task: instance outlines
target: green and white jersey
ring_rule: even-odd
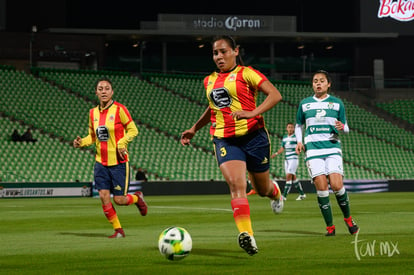
[[[284,148],[285,154],[285,159],[298,159],[298,155],[296,154],[295,149],[297,144],[297,140],[295,134],[291,134],[293,135],[284,135],[282,139],[281,146],[282,147]]]
[[[304,143],[306,152],[306,160],[326,157],[332,155],[342,155],[341,144],[338,136],[338,132],[335,127],[335,123],[337,120],[346,125],[346,120],[344,104],[340,99],[330,95],[328,95],[323,99],[319,99],[314,96],[303,99],[299,104],[296,121],[297,125],[305,125]]]

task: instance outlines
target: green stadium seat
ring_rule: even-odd
[[[207,105],[202,81],[203,77],[188,75],[174,75],[152,74],[145,80],[124,74],[104,72],[57,70],[38,70],[40,76],[47,80],[43,81],[23,72],[0,69],[0,90],[8,91],[4,96],[4,100],[10,103],[0,105],[0,110],[7,118],[0,118],[0,126],[3,131],[0,143],[2,154],[8,155],[12,152],[19,152],[38,160],[39,164],[28,165],[27,160],[18,157],[7,162],[4,172],[0,176],[13,181],[70,181],[77,179],[84,181],[91,181],[93,177],[93,155],[87,151],[75,149],[69,145],[76,135],[87,135],[88,110],[95,105],[96,99],[92,89],[97,78],[104,75],[110,75],[114,83],[115,99],[127,106],[138,125],[141,134],[129,146],[132,167],[142,167],[148,171],[149,180],[164,178],[175,180],[223,180],[213,155],[208,127],[203,128],[191,142],[200,150],[181,146],[177,140],[183,130],[191,126],[203,112]],[[350,135],[343,135],[345,179],[375,179],[386,178],[405,179],[414,177],[414,142],[410,133],[399,128],[344,100],[351,129]],[[284,134],[287,121],[294,121],[299,101],[312,93],[309,84],[274,83],[283,95],[283,101],[264,115],[271,136],[273,151],[280,146],[280,139]],[[26,125],[34,125],[36,129],[35,133],[39,140],[34,146],[10,143],[5,134],[15,128],[23,132],[26,128],[10,119],[22,120]],[[271,162],[271,174],[278,178],[284,178],[283,158],[278,158]],[[309,179],[303,160],[298,168],[298,178]],[[412,105],[405,107],[399,106],[394,109],[413,110]],[[50,158],[50,151],[54,151],[62,157]],[[47,97],[38,97],[38,93],[47,94]],[[260,92],[259,102],[265,99]],[[51,134],[62,140],[51,138]],[[53,87],[52,82],[61,85]],[[22,101],[21,97],[32,99]],[[176,114],[179,106],[180,113]]]

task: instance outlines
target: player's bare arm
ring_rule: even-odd
[[[264,81],[260,87],[260,91],[267,95],[266,98],[255,110],[251,111],[240,110],[232,112],[231,115],[234,119],[248,119],[264,113],[272,108],[278,103],[281,101],[282,97],[280,93],[276,88],[270,81],[266,80],[267,81]]]
[[[210,122],[210,109],[208,106],[206,109],[199,119],[191,128],[186,130],[182,133],[180,141],[182,145],[189,145],[190,143],[190,141],[194,136],[197,131],[202,128]]]

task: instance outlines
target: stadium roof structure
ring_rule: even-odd
[[[109,40],[127,40],[132,39],[153,40],[174,41],[188,40],[190,38],[198,39],[202,38],[211,37],[217,35],[231,35],[237,37],[238,40],[247,41],[254,41],[259,38],[267,42],[309,42],[313,43],[330,41],[331,42],[347,42],[366,41],[382,39],[395,39],[399,37],[399,33],[372,33],[350,32],[337,32],[333,33],[321,32],[283,32],[263,31],[259,32],[249,31],[221,31],[223,32],[204,30],[174,30],[173,28],[165,29],[139,29],[135,30],[127,29],[98,29],[76,28],[50,28],[44,31],[46,32],[64,34],[104,35]]]

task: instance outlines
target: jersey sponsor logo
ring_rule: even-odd
[[[104,125],[100,126],[98,126],[96,130],[96,135],[99,141],[108,141],[110,136],[108,128]]]
[[[325,110],[321,109],[320,109],[316,111],[316,113],[315,117],[317,121],[321,121],[325,120],[326,112]]]
[[[216,107],[221,108],[229,107],[231,105],[232,101],[232,100],[227,89],[223,87],[222,88],[214,89],[210,92],[209,96],[212,101]]]
[[[329,131],[332,129],[325,127],[318,128],[314,127],[311,127],[309,128],[311,133],[318,132],[324,132]]]

